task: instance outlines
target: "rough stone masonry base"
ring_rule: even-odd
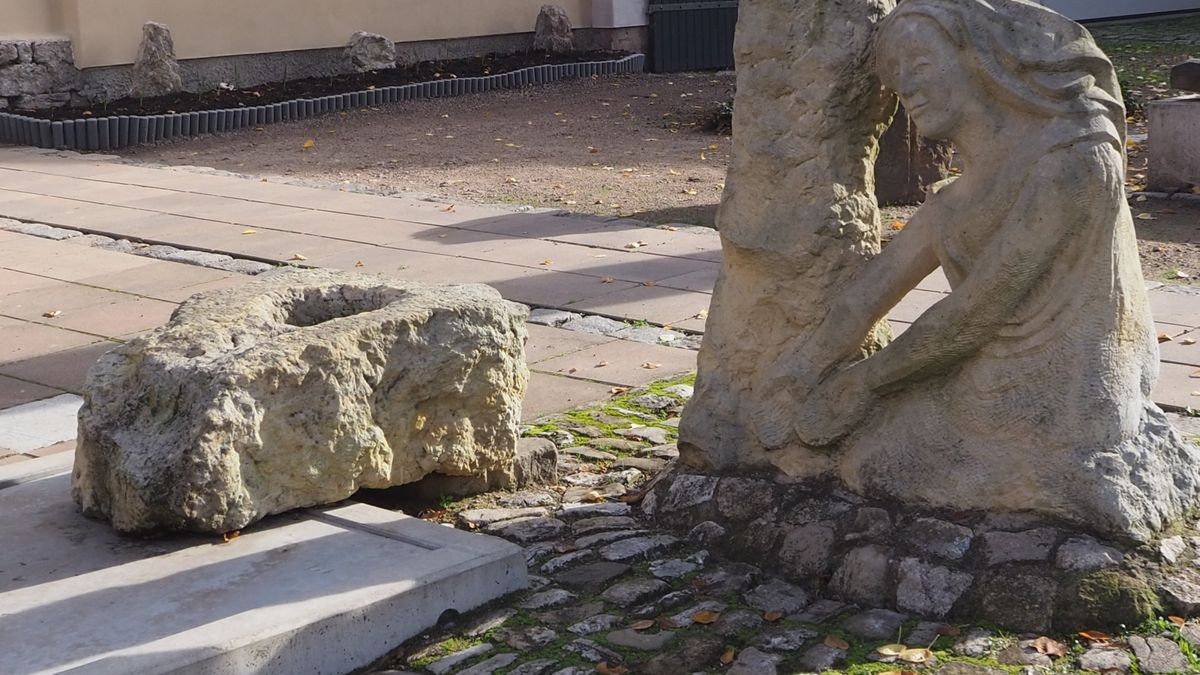
[[[1075,526],[1027,513],[953,512],[912,507],[860,497],[828,482],[784,483],[765,478],[675,473],[662,479],[643,499],[642,510],[662,526],[688,534],[730,558],[754,563],[806,587],[816,595],[840,599],[866,607],[890,608],[934,618],[985,621],[1016,631],[1077,630],[1134,626],[1165,611],[1187,617],[1200,612],[1200,574],[1196,567],[1200,537],[1193,521],[1177,524],[1170,535],[1140,547],[1099,539]]]

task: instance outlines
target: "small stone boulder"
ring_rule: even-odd
[[[358,31],[353,34],[347,49],[347,55],[354,68],[360,72],[365,72],[396,67],[396,51],[394,42],[386,36],[362,31]]]
[[[105,354],[89,373],[79,418],[79,435],[73,479],[73,496],[86,515],[108,519],[121,532],[144,534],[175,530],[217,534],[239,529],[268,515],[343,500],[361,488],[385,488],[440,474],[494,487],[512,485],[521,404],[529,377],[524,357],[526,310],[484,285],[432,285],[324,270],[290,270],[268,273],[246,286],[194,296],[178,308],[167,325]]]
[[[151,97],[162,96],[181,91],[183,86],[170,29],[164,24],[151,21],[143,24],[143,36],[134,65],[130,95],[136,97]]]
[[[544,51],[550,53],[566,53],[574,50],[572,25],[566,12],[561,6],[546,4],[541,7],[536,22],[533,46],[534,50]]]

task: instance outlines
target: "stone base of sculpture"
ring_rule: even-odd
[[[1200,553],[1196,528],[1177,526],[1172,535],[1138,547],[1107,539],[1081,525],[1027,512],[989,512],[923,508],[858,496],[836,482],[815,480],[797,482],[753,476],[719,476],[675,472],[657,483],[643,499],[641,510],[662,525],[701,542],[725,557],[751,563],[798,583],[814,596],[936,620],[987,620],[1002,628],[1023,632],[1103,630],[1134,626],[1162,614],[1194,615],[1200,607]]]
[[[503,300],[495,290],[481,285],[437,286],[329,271],[293,270],[267,274],[247,286],[194,296],[179,307],[167,325],[104,355],[88,375],[81,414],[72,492],[86,515],[108,519],[119,531],[144,534],[175,530],[220,534],[242,528],[270,514],[343,500],[362,488],[382,488],[416,482],[431,474],[460,478],[483,489],[512,485],[521,405],[529,376],[524,357],[526,307]]]

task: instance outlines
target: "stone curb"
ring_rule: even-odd
[[[145,116],[126,115],[59,121],[44,120],[13,113],[0,113],[0,142],[41,148],[87,151],[107,151],[181,137],[190,137],[303,119],[356,108],[431,98],[437,98],[515,88],[573,78],[639,72],[645,68],[645,54],[633,54],[616,60],[533,66],[495,75],[441,80],[338,94],[312,99],[299,99],[262,106]]]

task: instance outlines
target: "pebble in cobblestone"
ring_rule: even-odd
[[[667,461],[659,458],[633,457],[619,458],[612,464],[612,468],[616,469],[633,468],[647,474],[654,474],[664,469],[667,465]]]
[[[1162,590],[1170,606],[1180,613],[1187,615],[1192,615],[1200,611],[1200,585],[1194,579],[1190,579],[1179,573],[1162,582]]]
[[[678,675],[706,670],[711,667],[725,650],[724,642],[708,634],[685,638],[677,648],[657,655],[638,667],[638,675]]]
[[[700,612],[710,612],[721,613],[726,607],[725,603],[719,601],[712,600],[701,602],[673,615],[668,618],[671,625],[677,628],[685,628],[695,623],[694,617]]]
[[[1085,536],[1077,536],[1070,539],[1060,545],[1056,554],[1056,566],[1060,569],[1081,572],[1089,572],[1120,565],[1124,557],[1122,553],[1116,549],[1102,544],[1093,538]]]
[[[551,584],[550,580],[544,577],[532,574],[527,575],[528,586],[530,590],[538,590],[548,586]]]
[[[457,675],[490,675],[496,671],[507,667],[517,660],[518,655],[513,653],[506,653],[497,655],[475,665],[458,672]]]
[[[798,664],[803,671],[821,672],[833,669],[845,661],[846,651],[820,643],[809,648],[800,658]]]
[[[458,520],[473,527],[484,527],[496,523],[526,517],[543,517],[548,515],[548,510],[543,507],[528,507],[526,508],[476,509],[464,510],[458,514]]]
[[[623,438],[600,438],[591,440],[589,443],[593,448],[604,450],[610,450],[618,452],[635,453],[645,447],[644,443],[634,440]]]
[[[669,589],[669,585],[657,579],[640,578],[617,583],[605,590],[599,597],[619,607],[628,607],[664,593]]]
[[[1112,648],[1091,648],[1079,657],[1079,667],[1084,670],[1102,673],[1129,673],[1131,669],[1131,660],[1129,654],[1123,650]]]
[[[565,528],[565,524],[559,519],[548,517],[528,517],[494,523],[483,528],[486,533],[491,534],[520,543],[525,544],[552,539],[558,536]]]
[[[942,566],[929,564],[916,558],[905,558],[899,565],[897,576],[896,602],[899,609],[931,617],[942,617],[947,615],[958,600],[970,586],[974,577],[966,572],[954,571]]]
[[[500,608],[485,613],[479,616],[467,624],[463,626],[462,631],[463,634],[470,637],[477,637],[502,626],[511,618],[516,614],[516,610],[512,608]]]
[[[651,562],[649,566],[648,571],[654,576],[661,579],[673,579],[681,577],[696,571],[700,566],[692,562],[679,559],[662,559]]]
[[[624,660],[620,654],[591,640],[580,638],[564,645],[563,649],[577,655],[584,660],[594,663],[606,662],[611,665],[620,663]]]
[[[563,506],[581,505],[594,503],[598,499],[605,499],[619,497],[627,492],[626,486],[619,483],[611,483],[606,485],[594,486],[583,485],[570,487],[563,494]]]
[[[707,593],[718,595],[743,592],[754,584],[760,575],[759,569],[751,565],[740,563],[727,563],[723,568],[702,574],[694,582],[705,589]]]
[[[723,613],[712,626],[713,632],[727,638],[748,632],[760,630],[764,622],[759,613],[741,609],[736,609]]]
[[[551,609],[533,613],[534,618],[541,623],[554,626],[572,625],[588,617],[593,616],[604,611],[604,604],[597,601],[576,605],[572,605],[556,609]]]
[[[636,619],[653,618],[664,612],[680,606],[692,600],[695,595],[694,591],[690,589],[682,589],[665,595],[657,601],[640,606],[630,612],[630,617]]]
[[[751,647],[739,652],[734,662],[726,672],[726,675],[774,675],[777,671],[777,667],[780,657],[760,651]]]
[[[621,540],[604,546],[598,552],[603,559],[611,561],[624,561],[645,556],[672,548],[680,542],[676,537],[664,534],[660,534]]]
[[[1147,637],[1134,636],[1129,639],[1129,645],[1136,656],[1140,673],[1178,673],[1187,672],[1190,667],[1188,661],[1177,644],[1171,640],[1159,637]]]
[[[774,485],[771,481],[751,478],[729,477],[721,480],[716,494],[716,504],[720,514],[731,520],[740,521],[750,520],[772,511],[776,497]]]
[[[426,670],[430,671],[436,675],[443,675],[452,671],[459,665],[467,661],[487,653],[494,649],[493,645],[489,643],[483,643],[451,654],[435,661],[426,666]]]
[[[952,652],[958,655],[974,658],[983,658],[992,652],[995,647],[996,638],[993,632],[983,628],[972,628],[952,646]]]
[[[647,534],[646,530],[618,530],[602,532],[581,537],[575,540],[575,546],[581,548],[614,542],[619,540]]]
[[[560,450],[561,453],[595,461],[608,462],[614,461],[618,459],[617,455],[587,446],[574,446],[565,448]]]
[[[568,631],[577,635],[590,635],[602,631],[611,629],[620,624],[624,620],[620,617],[612,614],[599,614],[567,627]]]
[[[851,532],[847,534],[846,540],[851,541],[859,539],[869,539],[881,536],[890,531],[892,527],[891,515],[884,509],[872,507],[862,507],[857,510],[852,525]]]
[[[626,530],[638,527],[638,522],[632,518],[625,516],[597,516],[576,521],[571,528],[575,535],[580,536],[596,532],[610,530]]]
[[[541,565],[541,572],[548,574],[553,574],[578,563],[595,557],[595,552],[589,549],[585,549],[569,553],[551,559]]]
[[[524,508],[542,506],[551,506],[556,504],[558,500],[555,496],[547,492],[538,490],[527,490],[501,496],[498,501],[501,506],[508,508]]]
[[[826,523],[816,523],[794,528],[784,536],[778,555],[780,565],[791,577],[800,578],[822,575],[827,571],[830,563],[835,536],[834,528]]]
[[[809,594],[799,587],[777,579],[771,579],[748,592],[744,595],[744,599],[747,604],[764,612],[778,611],[786,614],[798,611],[809,603]]]
[[[797,628],[783,630],[777,633],[764,634],[758,639],[757,646],[761,649],[778,652],[778,651],[789,652],[798,650],[810,640],[819,636],[816,631],[803,628]]]
[[[675,632],[671,631],[662,631],[654,633],[629,629],[610,632],[606,636],[607,642],[616,646],[645,651],[658,651],[673,639]]]
[[[891,587],[889,581],[889,569],[891,565],[891,550],[879,544],[868,544],[854,549],[846,554],[831,580],[830,586],[838,596],[864,606],[883,606],[891,594]]]
[[[541,626],[504,627],[494,634],[494,639],[501,641],[517,651],[524,651],[543,647],[557,639],[558,635],[554,630]]]
[[[646,409],[656,412],[664,410],[677,404],[677,400],[669,396],[650,394],[644,394],[631,399],[632,403]]]
[[[608,582],[624,574],[630,570],[630,566],[619,563],[609,562],[597,562],[579,565],[561,572],[554,577],[559,584],[575,588],[588,589]]]
[[[707,545],[719,542],[725,537],[726,531],[724,527],[713,521],[705,521],[698,524],[690,530],[687,536],[688,541],[703,545]]]
[[[538,542],[524,547],[524,555],[527,566],[532,566],[554,553],[554,544],[551,542]]]
[[[594,516],[619,516],[628,515],[631,510],[630,505],[619,502],[602,502],[595,503],[564,504],[555,515],[561,518],[582,518]]]
[[[802,612],[789,616],[790,620],[802,623],[820,624],[846,611],[850,607],[846,603],[829,599],[821,599],[816,601]]]
[[[957,560],[962,558],[970,548],[974,532],[968,528],[935,518],[918,518],[904,530],[904,538],[920,550],[926,553],[949,560]]]
[[[669,440],[669,434],[667,430],[657,427],[645,426],[628,429],[621,429],[614,432],[621,437],[643,441],[656,445],[666,444]]]
[[[1162,540],[1159,545],[1159,553],[1163,561],[1169,564],[1175,564],[1187,550],[1188,546],[1182,536],[1173,536]]]
[[[709,502],[713,499],[718,483],[718,479],[710,476],[690,475],[678,475],[668,489],[666,499],[660,508],[665,512],[671,512],[688,508]]]
[[[545,675],[557,662],[552,659],[539,659],[519,665],[515,668],[509,671],[508,675]]]
[[[642,454],[661,459],[669,460],[677,458],[679,454],[678,447],[674,444],[666,444],[662,445],[654,446],[644,450]]]
[[[590,438],[600,438],[605,436],[606,432],[598,427],[590,425],[570,425],[565,428],[574,434]]]
[[[678,384],[676,385],[672,385],[663,389],[665,393],[670,394],[686,401],[691,399],[694,394],[694,386],[683,384]]]
[[[1050,528],[1039,528],[1020,532],[1005,532],[999,531],[987,532],[982,535],[984,554],[989,567],[1012,562],[1043,561],[1048,559],[1052,548],[1058,536],[1058,531]]]
[[[576,599],[576,595],[563,589],[552,589],[534,594],[521,603],[519,606],[525,609],[537,610],[561,606],[566,604]]]
[[[842,628],[853,635],[872,640],[884,639],[896,636],[899,628],[908,619],[906,615],[884,609],[872,609],[853,615],[842,622]]]
[[[606,335],[620,330],[626,327],[626,323],[594,315],[581,316],[577,315],[566,319],[559,327],[568,330],[593,334]]]
[[[908,644],[919,645],[925,645],[933,643],[939,636],[944,624],[930,621],[920,621],[909,630],[903,641]]]
[[[554,327],[558,327],[572,320],[581,319],[583,315],[554,309],[536,308],[530,312],[528,320],[529,323],[544,325]]]

